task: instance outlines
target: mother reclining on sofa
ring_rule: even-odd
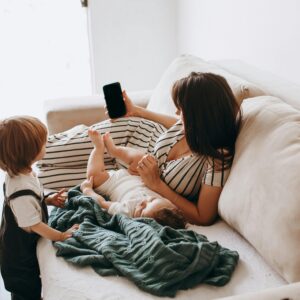
[[[124,91],[124,99],[127,111],[125,118],[121,118],[113,122],[105,121],[94,125],[93,128],[103,133],[109,131],[116,145],[132,145],[154,155],[146,156],[139,162],[137,170],[146,186],[168,199],[181,210],[185,218],[191,223],[201,225],[208,225],[213,223],[216,217],[219,197],[229,173],[234,153],[235,144],[241,119],[241,112],[232,91],[227,82],[222,76],[209,73],[193,73],[175,82],[172,89],[172,96],[180,119],[150,111],[134,105]],[[105,163],[107,169],[116,169],[116,161],[106,156]],[[46,165],[49,158],[46,154],[45,160],[40,162],[41,166]],[[87,137],[87,129],[79,135]],[[49,141],[48,151],[51,147],[51,141]]]

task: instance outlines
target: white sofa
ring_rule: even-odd
[[[205,285],[186,291],[180,291],[175,298],[182,299],[294,299],[300,299],[300,177],[298,173],[300,167],[300,87],[239,61],[229,60],[206,62],[194,56],[184,55],[176,59],[165,72],[155,90],[129,93],[133,101],[150,109],[171,114],[176,112],[170,97],[170,88],[173,82],[193,71],[220,73],[227,79],[243,109],[244,116],[240,133],[236,146],[236,154],[230,175],[222,193],[219,203],[220,220],[211,227],[189,226],[194,230],[207,236],[209,240],[217,240],[221,245],[239,251],[240,260],[231,280],[226,286],[217,288]],[[153,299],[157,298],[141,291],[125,279],[116,277],[102,278],[88,268],[80,269],[70,265],[61,258],[56,258],[54,249],[49,241],[41,239],[38,246],[38,256],[41,269],[45,299]],[[105,119],[103,96],[91,96],[65,99],[50,100],[45,103],[48,125],[50,133],[60,132],[79,124],[90,125]]]

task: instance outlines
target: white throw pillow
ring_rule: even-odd
[[[236,153],[231,171],[220,198],[219,205],[219,213],[223,219],[249,241],[261,254],[287,281],[292,282],[300,280],[300,159],[300,112],[277,98],[269,96],[264,96],[245,101],[242,106],[244,113],[241,130],[236,145]]]
[[[266,94],[261,89],[253,84],[230,73],[211,63],[206,62],[200,58],[190,55],[182,55],[175,59],[170,65],[163,75],[160,81],[154,91],[151,97],[147,108],[158,112],[170,114],[175,114],[176,110],[175,106],[171,98],[171,89],[175,81],[189,75],[192,71],[199,72],[209,72],[221,75],[226,78],[233,91],[234,94],[238,102],[241,103],[243,99],[262,95]]]

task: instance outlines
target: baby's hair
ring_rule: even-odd
[[[41,151],[43,146],[47,140],[47,128],[39,119],[29,116],[16,116],[0,121],[0,168],[7,172],[11,176],[17,175],[23,171],[29,171],[34,160]]]
[[[164,208],[159,210],[153,214],[153,218],[160,224],[164,226],[169,226],[175,229],[184,229],[186,226],[187,222],[185,218],[180,210],[176,208]]]

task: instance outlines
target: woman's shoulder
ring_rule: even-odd
[[[227,149],[226,148],[222,148],[217,150],[220,155],[220,157],[216,157],[208,156],[206,158],[207,166],[208,170],[221,172],[231,168],[233,157],[232,153]]]
[[[164,138],[168,137],[173,138],[179,134],[184,135],[184,128],[183,123],[181,119],[180,119],[175,123],[161,135],[161,139],[163,136]]]

